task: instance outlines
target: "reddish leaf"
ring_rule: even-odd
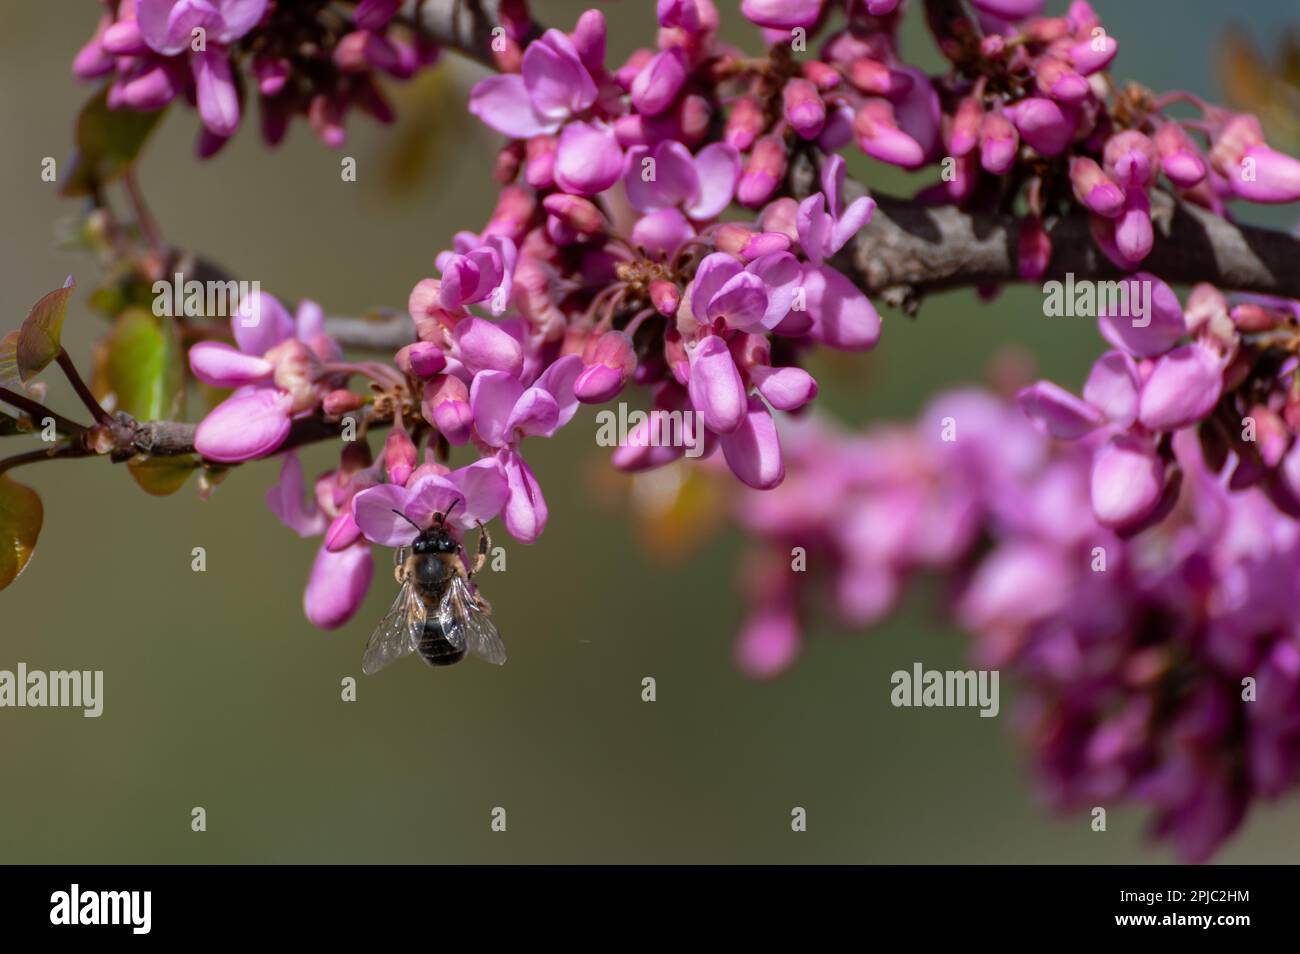
[[[75,282],[70,275],[63,287],[43,296],[31,310],[19,330],[16,343],[17,373],[23,382],[30,380],[58,356],[61,349],[61,330],[68,303],[75,288]]]
[[[0,589],[7,587],[23,570],[29,561],[43,522],[43,506],[38,494],[29,488],[12,480],[5,474],[0,474]]]

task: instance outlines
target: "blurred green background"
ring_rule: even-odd
[[[0,862],[1132,862],[1170,859],[1170,851],[1147,842],[1137,810],[1111,810],[1109,832],[1091,833],[1086,815],[1054,817],[1040,803],[1007,719],[1015,689],[1003,681],[1002,719],[980,719],[975,710],[892,709],[888,674],[920,660],[929,668],[964,668],[964,637],[938,620],[938,588],[921,586],[890,625],[862,635],[817,625],[799,666],[773,683],[750,683],[731,666],[732,639],[745,609],[734,585],[744,540],[728,528],[675,561],[649,555],[625,511],[592,489],[603,466],[590,410],[553,441],[531,441],[527,450],[550,504],[551,524],[537,546],[507,545],[509,571],[484,580],[512,658],[502,670],[477,663],[437,672],[412,661],[360,682],[358,702],[340,701],[340,679],[356,675],[365,638],[392,598],[387,553],[376,553],[377,582],[360,614],[341,631],[319,633],[304,620],[299,601],[317,542],[300,540],[273,520],[262,502],[278,463],[241,467],[203,504],[190,486],[166,500],[146,497],[121,467],[90,459],[15,471],[46,501],[46,525],[30,568],[0,599],[0,668],[104,669],[105,714],[93,721],[74,710],[0,709]],[[298,122],[283,149],[267,151],[249,122],[220,157],[200,164],[191,157],[198,117],[183,108],[169,115],[143,161],[140,180],[166,235],[291,302],[310,295],[336,315],[401,304],[458,227],[478,228],[496,198],[488,176],[494,140],[463,118],[464,89],[478,74],[458,63],[451,71],[459,91],[434,116],[441,130],[404,192],[390,187],[394,142],[420,142],[418,121],[389,132],[355,116],[342,152],[328,151]],[[94,261],[55,249],[54,224],[74,210],[39,174],[43,156],[67,157],[73,117],[90,90],[70,77],[69,62],[94,27],[95,3],[0,4],[0,198],[0,298],[6,331],[70,271],[87,287],[97,278]],[[915,414],[937,388],[980,379],[1000,343],[1021,343],[1063,384],[1080,381],[1100,343],[1090,323],[1043,319],[1037,294],[1014,288],[986,307],[967,292],[926,300],[917,321],[889,312],[878,354],[820,364],[824,407],[851,421]],[[1098,3],[1105,24],[1121,45],[1115,76],[1221,97],[1213,53],[1229,22],[1244,28],[1268,53],[1295,9],[1287,0],[1228,5],[1212,0]],[[1219,861],[1294,862],[1300,817],[1294,803],[1256,809]],[[611,60],[651,33],[653,2],[601,3],[612,21]],[[77,299],[65,332],[71,353],[83,363],[104,325]],[[936,61],[913,10],[904,53],[930,67]],[[537,2],[540,19],[567,28],[585,4]],[[863,159],[855,170],[879,187],[899,189],[901,178]],[[427,86],[398,91],[399,113],[437,102]],[[732,39],[754,46],[732,0],[720,0]],[[336,448],[318,447],[303,456],[309,475],[326,469]],[[357,157],[359,182],[340,182],[340,155]],[[77,406],[49,373],[56,405],[75,414]],[[790,831],[791,807],[808,809],[808,831]],[[190,832],[191,807],[207,809],[207,832]],[[508,832],[489,831],[494,806],[507,808]],[[659,701],[641,702],[642,677],[656,677]],[[206,547],[208,572],[191,572],[192,547]],[[35,438],[7,439],[6,454]]]

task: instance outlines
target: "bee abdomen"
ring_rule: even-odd
[[[462,660],[466,654],[466,648],[462,646],[458,648],[454,646],[445,638],[442,627],[436,616],[431,615],[425,622],[423,631],[417,643],[417,650],[425,662],[433,666],[445,666],[452,665]]]

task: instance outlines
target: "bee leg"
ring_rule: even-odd
[[[405,583],[405,564],[408,553],[408,547],[399,547],[395,552],[395,556],[394,575],[397,583],[401,585]]]
[[[469,573],[470,579],[483,568],[486,563],[488,554],[491,548],[491,539],[488,530],[479,522],[480,535],[478,542],[476,557],[474,564]]]

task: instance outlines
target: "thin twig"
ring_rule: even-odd
[[[60,444],[53,447],[24,453],[0,460],[0,473],[27,464],[56,459],[90,456],[88,452],[78,444]]]
[[[54,421],[57,429],[65,434],[76,435],[87,431],[86,427],[68,419],[49,409],[39,402],[6,388],[0,387],[0,400],[17,408],[27,413],[37,424],[48,418]]]
[[[96,399],[81,377],[66,350],[61,348],[56,360],[82,402],[100,424],[111,424],[113,420]]]
[[[162,257],[164,246],[160,229],[145,200],[134,171],[129,166],[123,177],[124,186],[136,217],[136,221],[150,246],[155,253]]]

